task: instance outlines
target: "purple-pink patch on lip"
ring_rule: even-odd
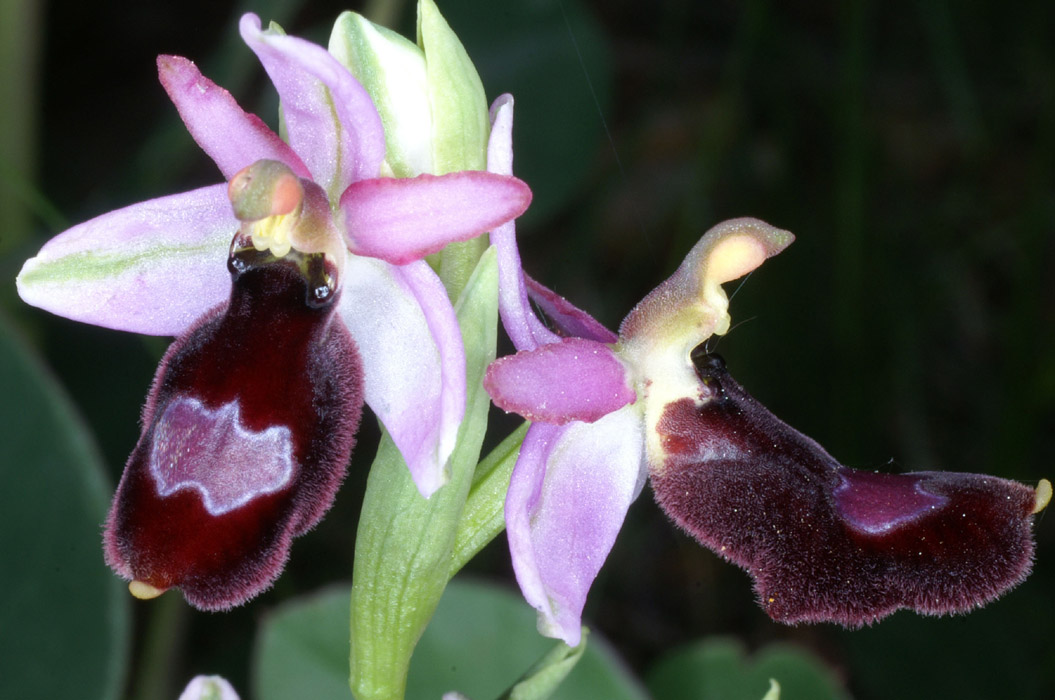
[[[922,486],[920,477],[912,475],[884,474],[843,469],[839,473],[842,482],[835,490],[834,494],[838,510],[850,525],[866,533],[876,535],[886,533],[921,517],[940,508],[948,502],[948,498],[927,492]]]

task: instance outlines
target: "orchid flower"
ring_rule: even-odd
[[[291,538],[311,528],[329,507],[346,468],[363,398],[391,434],[422,494],[427,497],[443,484],[465,404],[464,356],[459,328],[443,283],[422,258],[453,241],[469,240],[522,213],[531,199],[528,187],[511,176],[465,171],[400,179],[383,177],[387,138],[370,96],[343,65],[322,47],[262,26],[256,15],[246,14],[239,23],[242,38],[259,59],[281,97],[288,144],[183,57],[159,57],[159,78],[195,141],[213,159],[228,182],[152,200],[107,213],[59,234],[25,264],[17,283],[25,301],[68,318],[126,331],[180,336],[161,363],[143,414],[144,432],[127,465],[110,514],[105,538],[107,561],[144,598],[177,585],[198,608],[219,609],[237,605],[271,585],[287,559]]]
[[[505,505],[506,528],[516,577],[526,600],[539,611],[539,631],[576,646],[585,598],[647,476],[663,510],[699,542],[751,573],[762,608],[780,622],[831,621],[857,627],[904,607],[930,614],[965,611],[994,598],[1026,577],[1032,561],[1031,516],[1046,506],[1052,485],[1043,479],[1035,490],[1015,482],[986,476],[937,472],[892,475],[858,471],[841,466],[818,445],[771,414],[732,379],[720,358],[695,351],[709,336],[729,330],[728,298],[720,285],[744,275],[792,243],[793,235],[753,219],[737,219],[714,226],[693,248],[675,274],[634,307],[615,335],[582,311],[522,274],[512,222],[491,233],[499,258],[501,320],[518,352],[493,362],[484,383],[497,406],[532,420],[514,467]],[[494,107],[489,167],[499,173],[511,173],[511,101]],[[549,330],[532,311],[530,298],[557,329]]]

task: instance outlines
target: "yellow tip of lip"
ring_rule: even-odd
[[[1041,479],[1035,490],[1035,504],[1032,513],[1035,514],[1040,512],[1045,509],[1051,500],[1053,491],[1051,482],[1046,479]]]
[[[160,589],[142,581],[134,580],[129,583],[129,590],[132,596],[141,600],[149,600],[157,597],[164,593],[166,589]]]
[[[706,273],[707,277],[720,284],[736,279],[756,269],[766,258],[766,249],[762,243],[749,235],[734,235],[717,243],[708,257]]]

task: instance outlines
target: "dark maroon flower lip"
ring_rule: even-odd
[[[240,604],[269,587],[282,570],[293,538],[311,528],[330,506],[347,468],[362,407],[362,372],[355,344],[334,313],[338,299],[334,272],[321,255],[291,255],[281,258],[236,245],[229,262],[233,281],[230,303],[209,313],[171,346],[160,366],[143,413],[144,431],[128,462],[109,515],[104,539],[106,559],[118,574],[131,581],[130,590],[139,597],[151,597],[178,586],[191,604],[206,610],[221,610]]]
[[[762,607],[776,620],[792,623],[829,621],[854,626],[870,623],[904,607],[928,614],[962,612],[992,600],[1025,579],[1033,560],[1032,515],[1047,504],[1051,488],[1043,480],[1036,491],[1019,483],[990,476],[947,472],[884,474],[849,469],[839,464],[821,446],[778,419],[734,381],[718,355],[695,357],[702,402],[687,398],[668,404],[658,425],[666,454],[665,463],[652,466],[652,484],[658,503],[688,534],[752,575]]]

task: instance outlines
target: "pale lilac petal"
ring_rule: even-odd
[[[357,182],[347,188],[340,200],[350,249],[354,253],[383,259],[394,264],[405,264],[441,250],[449,243],[474,238],[522,214],[530,203],[531,193],[526,184],[513,177],[478,171],[461,171],[440,176],[425,174],[412,178],[379,178]]]
[[[279,93],[290,144],[311,171],[314,181],[325,189],[331,201],[335,202],[350,182],[378,176],[386,152],[382,122],[367,92],[339,62],[322,47],[295,37],[262,31],[259,17],[247,13],[240,21],[240,32],[245,42],[257,55]]]
[[[208,676],[200,675],[193,678],[181,694],[178,700],[239,700],[239,696],[229,682],[221,676]]]
[[[627,380],[627,369],[607,345],[595,341],[578,338],[568,338],[558,342],[544,345],[534,350],[524,351],[497,359],[487,369],[483,384],[496,405],[508,412],[515,412],[530,420],[560,425],[573,421],[592,422],[635,401],[636,393]]]
[[[604,343],[614,343],[618,341],[618,336],[587,313],[578,308],[565,299],[528,276],[524,275],[529,297],[553,323],[559,333],[564,336],[585,338]]]
[[[443,285],[423,260],[400,268],[372,258],[349,256],[344,272],[340,314],[359,347],[365,375],[365,399],[389,433],[402,454],[421,494],[428,497],[448,479],[446,463],[454,448],[465,405],[465,359],[459,326]]]
[[[547,329],[530,307],[516,239],[514,222],[510,221],[491,230],[490,239],[496,249],[499,274],[499,309],[504,327],[517,350],[531,350],[543,344],[557,341],[560,337]],[[512,175],[513,152],[512,143],[513,97],[507,94],[499,97],[491,107],[492,126],[488,147],[488,170],[497,174]]]
[[[17,280],[19,294],[25,302],[65,317],[109,328],[155,335],[179,335],[207,310],[227,300],[231,282],[226,266],[228,247],[240,223],[234,218],[224,183],[188,192],[150,200],[107,213],[69,229],[46,243],[37,256],[26,262]]]
[[[160,80],[194,140],[216,163],[225,179],[229,180],[239,171],[258,160],[269,159],[285,163],[300,177],[310,177],[310,173],[295,152],[257,116],[243,111],[229,92],[202,75],[193,62],[183,57],[162,55],[157,60]]]
[[[507,530],[515,573],[525,599],[539,611],[539,631],[545,635],[559,638],[572,647],[580,642],[581,616],[587,593],[610,550],[623,523],[628,507],[640,492],[644,477],[642,418],[633,407],[625,407],[592,424],[572,423],[562,427],[533,423],[526,436],[510,482],[505,508]]]

